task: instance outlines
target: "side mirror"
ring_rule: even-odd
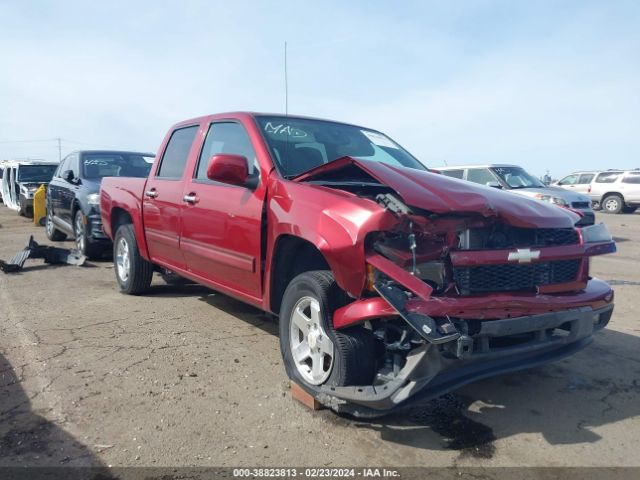
[[[240,155],[230,154],[216,154],[210,158],[207,169],[207,178],[213,181],[234,185],[242,186],[246,186],[249,178],[248,166],[248,162],[246,157]]]
[[[62,178],[66,181],[72,184],[75,178],[72,170],[65,170],[62,174]]]
[[[494,188],[501,189],[503,188],[501,184],[496,181],[490,181],[485,183],[486,186]]]

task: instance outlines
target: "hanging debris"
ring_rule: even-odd
[[[44,259],[45,264],[67,264],[80,266],[84,264],[86,257],[74,250],[44,245],[40,245],[30,236],[27,246],[8,261],[0,260],[0,269],[5,273],[13,273],[21,271],[27,259]]]

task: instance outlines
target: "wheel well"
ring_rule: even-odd
[[[602,203],[606,197],[607,198],[609,196],[617,196],[621,198],[624,204],[625,202],[624,196],[619,192],[613,191],[609,192],[608,192],[602,195],[601,200]]]
[[[128,224],[132,224],[133,222],[131,217],[127,211],[121,208],[114,208],[111,213],[111,231],[114,238],[118,228],[123,225]]]
[[[271,271],[271,280],[270,309],[275,314],[279,313],[282,300],[286,289],[293,278],[302,273],[315,270],[329,270],[330,268],[322,253],[312,243],[295,236],[285,235],[279,238],[275,246]]]
[[[76,199],[74,199],[72,207],[72,213],[71,217],[72,225],[74,225],[75,217],[76,214],[79,209],[81,209],[81,206],[78,200]]]

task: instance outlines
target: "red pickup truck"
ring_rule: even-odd
[[[168,131],[148,178],[104,178],[101,190],[101,212],[105,233],[114,240],[115,277],[122,293],[141,294],[150,287],[153,271],[170,271],[279,316],[280,347],[288,376],[327,407],[357,416],[374,416],[443,393],[480,378],[541,364],[572,354],[592,342],[592,334],[609,323],[613,309],[613,290],[604,282],[589,276],[589,256],[615,252],[615,244],[603,223],[576,229],[577,215],[551,205],[433,173],[389,137],[369,128],[310,118],[241,112],[212,115],[181,122]]]

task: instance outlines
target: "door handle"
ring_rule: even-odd
[[[156,198],[158,195],[157,191],[154,189],[149,190],[145,191],[145,196],[149,197],[150,198]]]
[[[198,198],[195,193],[191,193],[191,194],[186,195],[183,197],[183,201],[190,204],[194,204],[198,202]]]

